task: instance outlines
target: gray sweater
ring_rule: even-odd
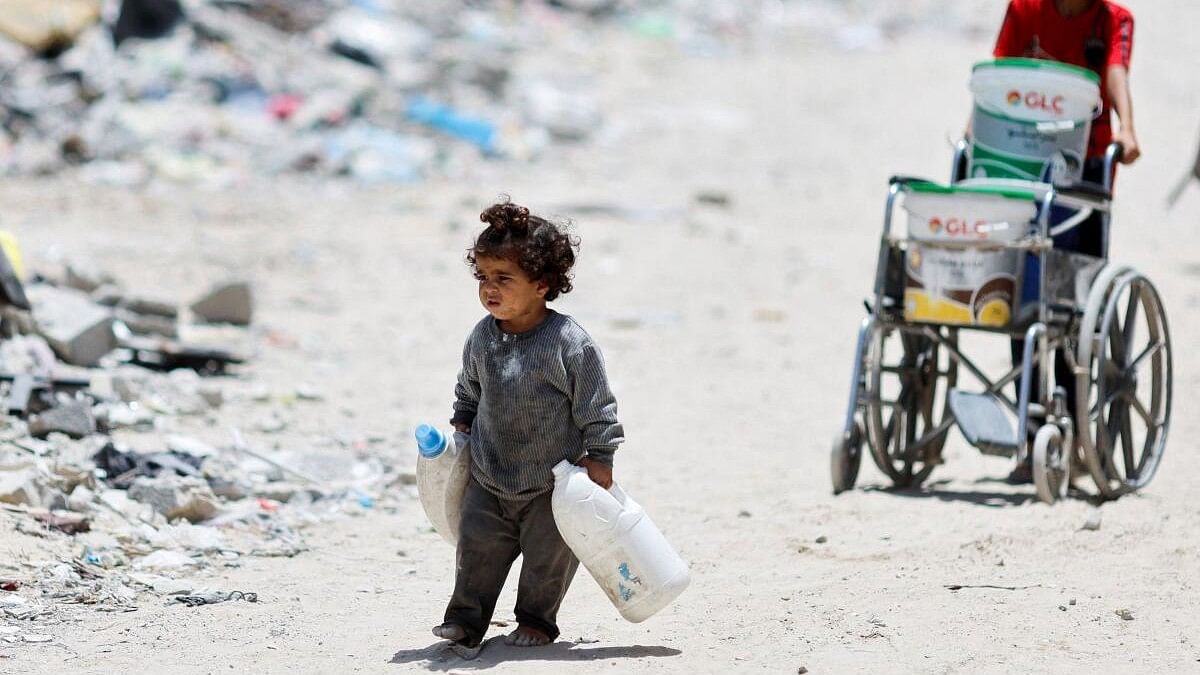
[[[522,499],[537,496],[553,489],[552,467],[562,460],[579,461],[583,456],[611,465],[617,445],[623,441],[623,429],[617,418],[617,404],[608,384],[601,353],[589,335],[571,317],[552,311],[538,327],[521,334],[504,333],[490,315],[479,322],[466,340],[455,395],[453,422],[471,426],[472,475],[483,487],[503,498]]]

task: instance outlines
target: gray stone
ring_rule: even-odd
[[[91,406],[84,402],[76,400],[71,400],[60,403],[56,406],[29,418],[29,433],[38,438],[46,438],[50,433],[59,432],[76,439],[86,437],[96,431],[96,425]]]
[[[228,323],[240,325],[249,325],[252,319],[253,307],[252,291],[249,284],[245,282],[232,282],[215,287],[207,294],[193,303],[190,308],[193,314],[198,318],[211,323]]]
[[[119,301],[118,306],[133,313],[171,319],[175,319],[178,315],[178,305],[174,302],[139,296],[125,296]]]
[[[68,262],[64,267],[63,274],[63,282],[66,286],[90,293],[104,285],[115,284],[115,279],[111,274],[90,263],[76,260]]]
[[[202,382],[197,388],[197,392],[211,407],[216,408],[222,406],[224,399],[224,393],[221,385],[214,382]]]
[[[93,366],[106,354],[116,347],[116,340],[112,326],[113,320],[109,310],[98,305],[81,292],[41,285],[28,288],[27,294],[31,302],[37,331],[47,342],[61,359],[74,365]]]
[[[217,498],[204,480],[196,478],[187,478],[170,475],[161,475],[153,478],[143,477],[136,478],[127,492],[129,498],[150,506],[169,520],[183,518],[194,523],[210,519],[221,511]]]
[[[0,503],[16,504],[37,507],[42,505],[42,492],[37,469],[27,469],[20,471],[10,471],[0,472]]]
[[[175,319],[151,314],[142,314],[119,307],[116,311],[116,318],[125,324],[132,333],[145,335],[149,334],[175,338],[179,333]]]

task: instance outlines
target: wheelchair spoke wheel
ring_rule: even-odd
[[[942,424],[948,414],[948,392],[956,383],[957,365],[933,340],[919,334],[881,326],[876,324],[867,349],[865,381],[866,403],[864,414],[868,442],[874,462],[897,488],[920,485],[941,460],[941,452],[949,432],[948,426]],[[957,336],[951,329],[941,328],[949,341],[953,344]]]
[[[1161,460],[1167,436],[1172,394],[1172,370],[1171,345],[1165,313],[1158,292],[1146,277],[1134,271],[1128,271],[1116,278],[1105,298],[1103,311],[1090,337],[1093,349],[1087,365],[1086,382],[1080,381],[1081,391],[1089,392],[1077,401],[1076,421],[1086,464],[1102,496],[1112,498],[1141,488],[1151,481]]]

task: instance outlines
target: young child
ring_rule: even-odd
[[[490,207],[479,216],[486,225],[465,258],[474,269],[480,302],[489,314],[476,325],[465,342],[451,424],[471,436],[472,475],[464,498],[458,545],[455,590],[435,635],[473,648],[483,639],[511,565],[520,553],[523,557],[515,614],[519,627],[506,637],[506,643],[525,647],[548,644],[560,635],[555,616],[579,564],[558,533],[551,509],[552,467],[564,459],[585,467],[590,478],[604,488],[611,486],[613,455],[623,436],[616,403],[608,384],[600,351],[590,336],[572,318],[548,308],[547,303],[572,289],[571,272],[578,243],[553,223],[529,213],[526,208],[504,201]]]

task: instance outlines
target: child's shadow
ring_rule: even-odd
[[[392,657],[390,664],[423,664],[431,671],[461,670],[465,669],[484,670],[505,662],[522,661],[593,661],[597,660],[676,656],[682,654],[680,650],[663,646],[586,647],[582,644],[569,641],[558,641],[542,647],[518,647],[507,645],[503,642],[503,636],[497,636],[487,639],[476,649],[465,649],[443,640],[421,649],[401,650]]]

